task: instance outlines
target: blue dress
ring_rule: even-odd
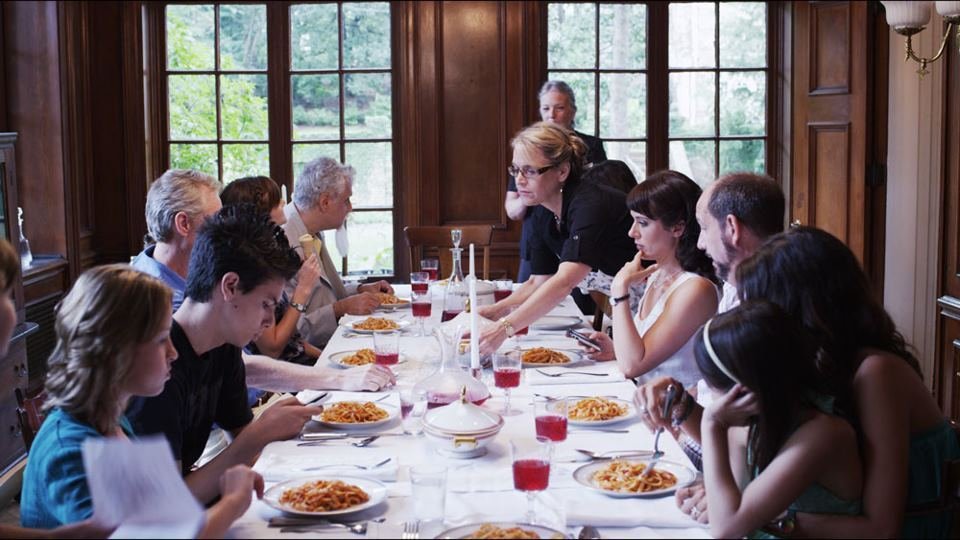
[[[92,437],[99,438],[104,436],[89,425],[79,421],[61,409],[57,408],[52,410],[43,423],[31,447],[23,481],[20,510],[22,526],[36,528],[52,528],[84,520],[92,515],[93,509],[82,458],[81,447],[85,440]],[[121,417],[120,425],[127,436],[133,438],[133,431],[126,417]]]
[[[907,500],[908,512],[910,507],[939,500],[942,488],[942,469],[946,460],[960,459],[960,444],[955,433],[947,420],[943,420],[940,424],[929,430],[911,437],[909,449],[908,470],[908,489]],[[946,538],[950,536],[951,516],[949,512],[915,517],[905,517],[900,535],[904,538]]]

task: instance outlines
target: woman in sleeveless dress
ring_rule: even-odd
[[[614,278],[611,287],[611,301],[613,313],[613,339],[600,331],[589,336],[600,344],[602,350],[589,354],[595,360],[616,360],[624,376],[646,378],[665,375],[676,378],[686,386],[694,384],[699,377],[692,351],[692,335],[717,311],[718,295],[711,260],[696,245],[700,229],[695,217],[695,206],[701,190],[697,184],[680,172],[664,171],[651,176],[631,190],[626,202],[634,222],[627,234],[633,239],[638,251],[633,260],[624,265]],[[646,287],[636,315],[630,310],[629,293],[631,286],[645,281]],[[640,260],[653,260],[657,263],[645,269]]]

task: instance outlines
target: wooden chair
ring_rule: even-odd
[[[612,318],[612,310],[609,301],[609,296],[599,291],[590,291],[590,296],[596,305],[596,308],[592,324],[593,329],[598,332],[602,330],[604,315],[608,317]]]
[[[43,390],[31,396],[27,396],[22,392],[20,388],[16,388],[15,393],[18,405],[17,412],[20,430],[23,438],[26,450],[29,451],[33,441],[45,417],[41,409],[47,395]]]
[[[440,262],[439,275],[440,280],[447,277],[452,273],[452,255],[449,250],[452,246],[450,231],[454,229],[459,229],[463,232],[460,247],[464,249],[462,256],[462,269],[465,275],[469,272],[469,244],[474,243],[476,248],[482,248],[482,273],[479,277],[485,280],[489,279],[489,254],[493,230],[492,225],[462,225],[458,226],[409,226],[404,228],[404,232],[409,248],[411,264],[411,268],[417,268],[419,259],[415,256],[416,248],[420,248],[422,254],[424,248],[438,248]]]

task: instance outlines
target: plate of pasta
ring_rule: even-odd
[[[441,539],[514,539],[523,540],[546,539],[564,539],[569,537],[562,532],[545,526],[514,522],[485,522],[460,526],[449,529],[439,534],[436,538]]]
[[[313,419],[323,425],[338,429],[362,429],[379,426],[389,422],[398,416],[399,410],[394,406],[368,401],[341,401],[325,404],[323,412],[319,415],[314,416]]]
[[[264,492],[263,501],[271,507],[290,514],[309,516],[331,516],[356,512],[377,505],[386,498],[387,488],[381,483],[373,479],[345,476],[324,476],[316,477],[300,478],[279,483]]]
[[[568,403],[568,421],[570,425],[585,426],[589,427],[596,426],[604,426],[622,421],[634,417],[634,409],[632,404],[624,400],[613,398],[589,397],[578,400],[574,403]]]
[[[364,349],[343,351],[333,353],[328,357],[328,361],[335,366],[342,368],[353,368],[375,363],[375,354],[373,349],[369,348]],[[407,360],[407,356],[400,352],[397,363],[402,363]]]
[[[649,459],[618,459],[593,462],[574,470],[574,478],[578,483],[609,496],[618,498],[655,497],[667,495],[692,482],[696,476],[695,471],[682,464],[666,460],[658,461],[650,475],[644,478],[643,474],[649,464]]]
[[[379,292],[374,294],[377,296],[381,303],[378,309],[382,311],[394,311],[398,309],[409,308],[411,307],[410,299],[398,297],[389,293]]]
[[[527,349],[523,349],[521,358],[523,367],[563,366],[578,362],[581,358],[580,352],[572,349],[554,349],[543,347],[535,347]]]
[[[372,334],[376,332],[386,332],[402,330],[412,324],[409,320],[396,320],[384,317],[366,317],[368,318],[351,321],[353,322],[348,323],[349,328],[355,332],[363,334]]]

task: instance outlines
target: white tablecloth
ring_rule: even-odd
[[[612,376],[600,382],[569,384],[544,384],[542,380],[528,381],[527,369],[520,387],[513,390],[512,406],[520,413],[505,418],[506,423],[485,456],[468,460],[451,459],[432,451],[424,437],[402,436],[382,437],[367,448],[355,448],[346,441],[331,441],[315,447],[297,447],[297,441],[274,442],[264,449],[256,468],[265,474],[268,488],[275,481],[289,477],[313,459],[318,464],[336,462],[367,464],[392,456],[391,468],[373,475],[388,486],[387,501],[350,519],[386,518],[382,523],[370,522],[367,534],[369,538],[398,538],[405,522],[414,519],[408,467],[426,463],[447,465],[448,473],[445,525],[451,526],[478,521],[521,519],[526,509],[525,495],[513,489],[509,445],[511,438],[533,438],[535,432],[531,399],[534,392],[554,396],[577,395],[613,395],[630,400],[635,386],[621,377],[613,362],[587,366],[588,371],[608,371]],[[597,451],[653,448],[653,435],[636,418],[608,427],[625,430],[629,433],[606,433],[570,428],[567,440],[559,445],[552,466],[550,486],[539,498],[545,522],[566,522],[572,535],[594,515],[597,523],[621,525],[599,528],[604,537],[709,538],[708,530],[697,525],[675,507],[672,496],[656,499],[612,499],[578,485],[572,478],[578,447]],[[411,384],[435,371],[439,362],[439,346],[433,337],[415,337],[410,332],[401,337],[401,351],[409,360],[394,367],[401,384]],[[354,536],[338,528],[307,534],[280,534],[278,529],[267,528],[267,520],[282,513],[257,500],[230,530],[231,537],[337,537]],[[559,346],[576,349],[575,342],[559,332],[532,332],[522,339],[521,346]],[[325,364],[330,353],[373,346],[371,337],[348,338],[338,331],[318,361]],[[690,464],[671,436],[663,435],[660,444],[666,459]],[[483,406],[501,408],[503,392],[493,387],[492,374],[486,373],[484,378],[494,397]],[[428,330],[439,322],[443,290],[436,290]],[[568,297],[551,315],[579,315],[573,300]],[[402,432],[398,419],[376,431]],[[430,538],[440,530],[437,524],[430,530],[421,529],[421,538]],[[400,406],[395,391],[384,403]],[[410,286],[398,286],[398,296],[408,296]],[[352,393],[333,392],[333,401],[348,397]],[[312,431],[322,430],[311,422],[306,429]],[[383,394],[366,394],[367,399]],[[339,469],[330,473],[349,474]],[[410,310],[401,310],[410,319]]]

